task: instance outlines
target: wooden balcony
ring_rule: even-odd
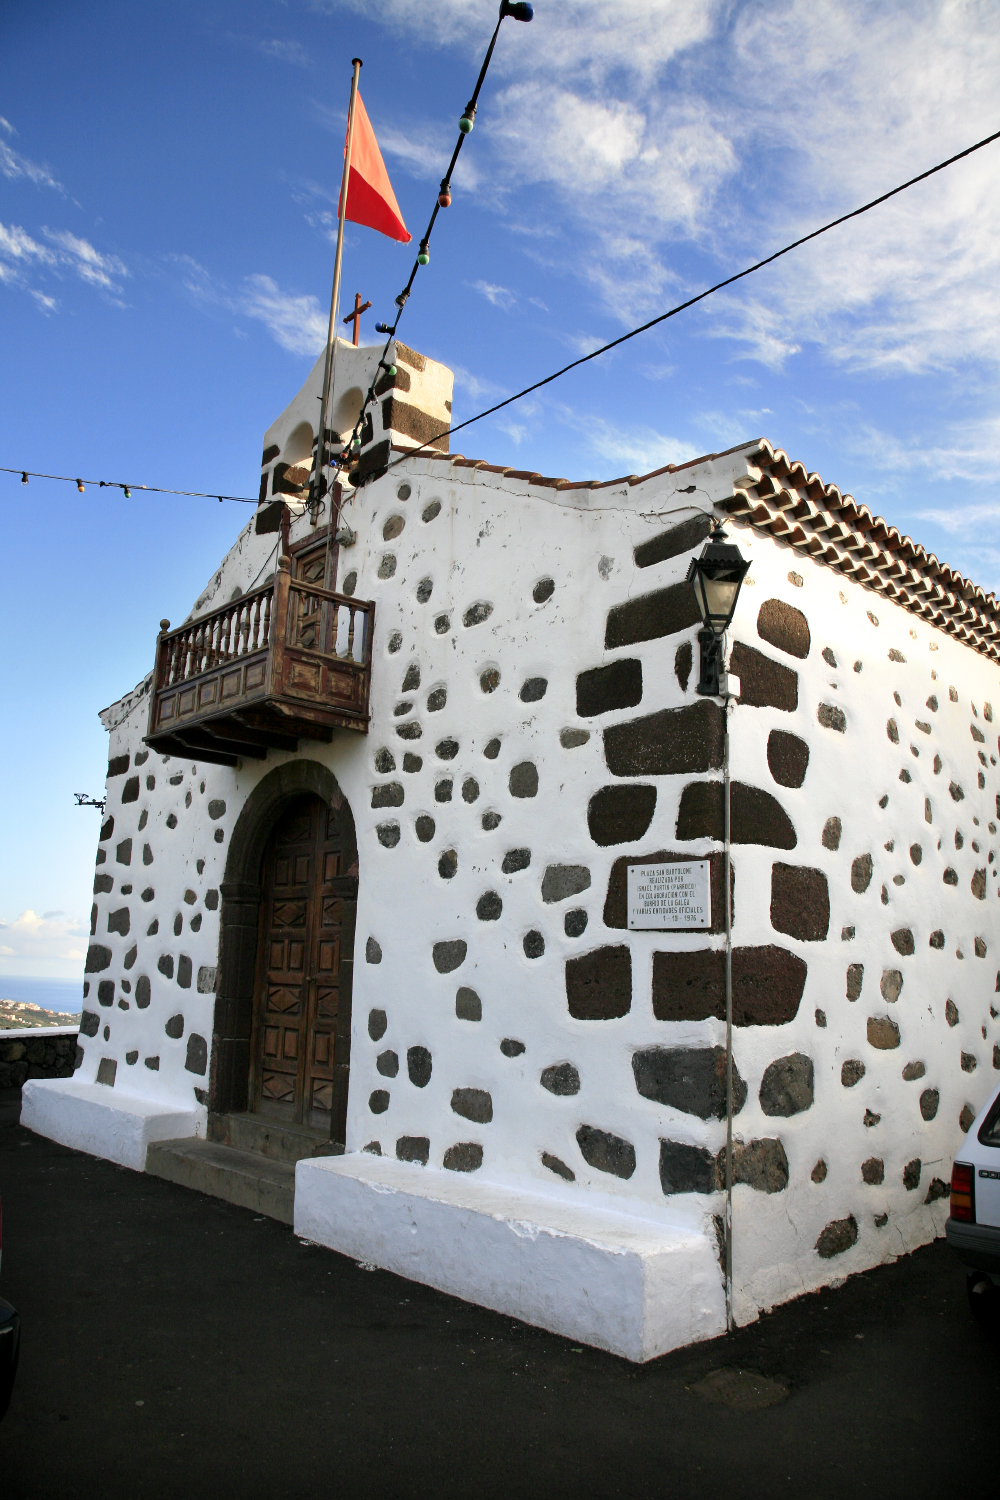
[[[234,766],[238,757],[264,759],[269,749],[296,750],[300,738],[329,742],[337,728],[368,732],[374,605],[340,595],[292,572],[294,559],[280,556],[273,582],[246,594],[222,608],[172,631],[165,620],[157,641],[147,744],[156,751]]]

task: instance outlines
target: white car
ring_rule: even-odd
[[[999,1087],[972,1124],[953,1166],[951,1181],[950,1214],[945,1226],[947,1240],[965,1265],[970,1306],[978,1322],[985,1324],[993,1318],[1000,1295],[1000,1129],[1000,1091]]]

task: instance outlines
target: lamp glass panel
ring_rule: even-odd
[[[713,623],[717,621],[727,623],[734,608],[741,581],[738,577],[725,577],[709,578],[704,576],[702,580],[708,607],[708,613]]]

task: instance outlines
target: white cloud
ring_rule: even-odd
[[[53,231],[43,227],[43,233],[54,248],[41,244],[18,225],[5,226],[0,222],[0,283],[27,291],[42,311],[49,314],[59,306],[55,298],[32,283],[32,274],[50,274],[61,280],[66,270],[74,273],[84,282],[98,288],[119,306],[123,306],[118,297],[122,290],[119,279],[131,274],[119,257],[101,254],[90,242],[65,231]]]
[[[300,42],[296,40],[269,39],[258,42],[258,49],[264,56],[305,68],[311,67],[311,60]]]
[[[130,273],[124,263],[117,256],[100,254],[89,241],[75,236],[69,231],[52,231],[43,226],[43,233],[58,249],[60,263],[70,266],[81,280],[105,290],[120,293],[123,289],[114,278],[128,277]]]
[[[22,178],[29,180],[37,186],[48,187],[64,195],[64,189],[47,166],[34,162],[14,150],[7,142],[0,140],[0,174],[11,180]],[[0,116],[0,127],[8,136],[16,136],[17,132],[11,123]]]
[[[62,913],[50,913],[42,918],[32,910],[27,909],[11,922],[0,921],[0,956],[17,958],[32,963],[38,961],[74,961],[82,963],[86,955],[88,932],[87,928],[80,920],[67,917]]]
[[[472,289],[478,292],[493,305],[507,312],[517,301],[515,293],[506,287],[481,280],[469,284]]]
[[[262,322],[281,347],[294,354],[317,355],[326,343],[328,328],[328,312],[324,312],[314,295],[295,295],[283,292],[271,278],[265,275],[247,277],[244,290],[235,305],[245,316]]]

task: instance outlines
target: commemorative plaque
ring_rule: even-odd
[[[707,859],[702,861],[636,864],[627,866],[628,929],[635,930],[709,929],[711,925],[710,863]]]

